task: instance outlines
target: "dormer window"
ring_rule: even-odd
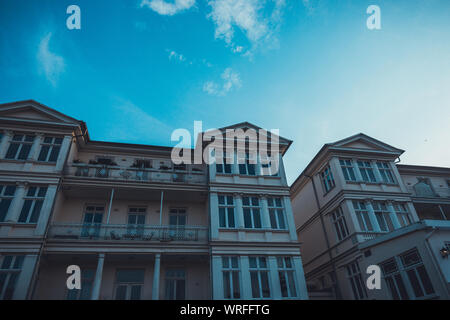
[[[376,182],[376,180],[371,162],[369,161],[363,161],[359,160],[361,161],[357,161],[358,165],[362,178],[363,181],[366,182]]]
[[[256,154],[252,154],[246,153],[245,155],[245,159],[241,159],[238,163],[239,163],[239,173],[242,175],[246,175],[255,176],[256,174]],[[243,162],[245,163],[240,163]]]

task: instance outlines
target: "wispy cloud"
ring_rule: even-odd
[[[224,70],[221,76],[221,82],[219,83],[212,81],[207,81],[203,87],[203,91],[210,95],[221,96],[225,96],[229,92],[234,89],[241,88],[242,84],[239,73],[235,71],[230,68]]]
[[[281,21],[282,11],[285,6],[285,0],[271,0],[267,1],[253,0],[210,0],[209,4],[212,10],[208,16],[215,24],[215,38],[224,40],[232,49],[232,51],[238,53],[243,52],[243,46],[234,43],[235,35],[235,31],[239,30],[243,32],[251,45],[250,51],[246,51],[246,55],[263,44],[270,46],[277,43],[276,32]]]
[[[41,39],[38,49],[37,58],[39,66],[39,72],[44,74],[48,81],[55,87],[59,79],[60,74],[65,71],[65,62],[63,57],[56,54],[50,51],[49,45],[52,35],[51,31],[45,37]]]
[[[195,5],[195,0],[176,0],[172,2],[167,2],[163,0],[142,0],[140,7],[147,7],[151,9],[161,15],[174,15],[179,12],[189,9]]]
[[[186,57],[182,54],[176,52],[172,50],[167,50],[165,51],[169,52],[169,56],[168,54],[169,60],[173,60],[177,61],[182,62],[186,61]]]

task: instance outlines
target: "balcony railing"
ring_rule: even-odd
[[[352,235],[352,242],[353,244],[362,242],[366,241],[371,240],[381,235],[383,235],[390,232],[372,232],[366,231],[368,232],[358,232]]]
[[[134,225],[90,224],[54,224],[50,226],[48,237],[52,239],[73,240],[85,240],[102,241],[106,240],[117,241],[153,241],[168,242],[172,241],[195,242],[206,242],[208,239],[208,228],[197,226],[174,226]]]
[[[67,176],[98,178],[99,179],[118,180],[135,182],[139,181],[146,182],[186,183],[189,184],[206,184],[206,175],[204,169],[200,167],[187,167],[186,170],[176,170],[172,168],[162,169],[140,169],[128,167],[98,165],[74,163],[66,167],[65,172]]]

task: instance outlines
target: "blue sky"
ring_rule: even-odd
[[[281,135],[295,141],[285,158],[288,180],[293,181],[324,143],[336,141],[361,131],[406,151],[401,163],[450,166],[450,0],[371,0],[265,0],[173,0],[59,1],[0,0],[0,103],[31,98],[74,117],[86,121],[93,139],[163,145],[173,145],[169,134],[178,127],[193,130],[194,119],[203,121],[204,129],[220,127],[247,120],[267,129],[279,128]],[[68,30],[66,26],[66,8],[73,3],[81,8],[81,30]],[[366,26],[366,9],[373,3],[381,8],[381,30],[368,30]]]

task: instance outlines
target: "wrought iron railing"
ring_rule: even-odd
[[[208,238],[208,228],[197,226],[179,226],[129,225],[95,224],[81,224],[59,223],[50,226],[48,237],[52,239],[79,240],[89,240],[100,241],[104,240],[141,241],[181,241],[206,242]]]

